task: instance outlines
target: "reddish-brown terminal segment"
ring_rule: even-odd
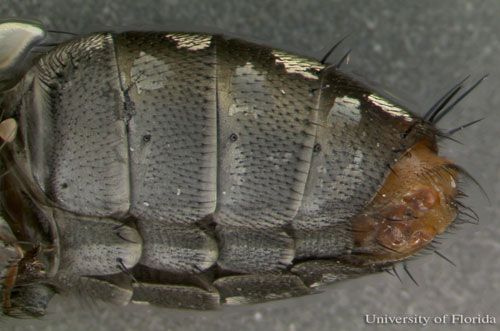
[[[410,256],[431,242],[437,234],[442,234],[455,218],[457,211],[452,203],[457,195],[456,183],[458,172],[451,162],[445,158],[438,156],[425,142],[420,142],[415,145],[392,167],[392,171],[389,175],[381,188],[364,212],[353,219],[352,223],[355,249],[361,251],[365,262],[369,263],[399,260]]]

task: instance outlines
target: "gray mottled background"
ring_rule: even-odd
[[[212,312],[177,311],[145,306],[116,307],[68,298],[54,298],[47,317],[38,321],[22,320],[5,320],[0,322],[0,329],[23,330],[310,330],[353,330],[377,327],[365,324],[363,314],[413,315],[434,316],[457,313],[468,315],[489,314],[500,320],[500,243],[499,239],[500,147],[498,140],[500,129],[500,1],[326,1],[236,1],[124,0],[111,3],[73,0],[0,0],[0,15],[39,19],[52,28],[74,31],[84,31],[107,25],[118,26],[180,26],[190,30],[203,27],[249,37],[305,54],[320,55],[323,49],[349,32],[351,36],[344,46],[354,48],[348,68],[358,72],[372,80],[408,96],[421,107],[420,114],[426,109],[456,81],[469,73],[475,79],[488,72],[490,78],[441,123],[442,128],[453,127],[475,119],[486,117],[483,122],[455,136],[464,144],[448,143],[443,145],[443,151],[471,172],[484,187],[491,200],[490,204],[472,184],[465,189],[472,197],[466,202],[475,209],[481,218],[481,225],[464,225],[457,234],[449,235],[441,250],[457,264],[456,268],[432,254],[409,264],[420,286],[415,286],[405,274],[402,283],[386,274],[370,276],[332,286],[323,294],[271,303]],[[498,330],[498,326],[472,325],[433,325],[430,329],[458,329]],[[395,324],[378,328],[399,329]],[[405,329],[418,329],[414,324]]]

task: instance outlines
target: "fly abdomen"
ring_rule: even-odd
[[[372,116],[363,114],[360,101],[353,97],[341,97],[335,105],[335,95],[343,90],[323,88],[329,78],[320,74],[321,65],[286,53],[216,36],[154,33],[97,34],[62,46],[41,60],[33,82],[34,112],[26,112],[25,129],[34,176],[48,196],[62,208],[74,213],[90,216],[113,216],[123,219],[132,217],[144,240],[144,251],[141,263],[157,269],[178,272],[206,270],[214,264],[227,271],[251,273],[282,270],[290,266],[298,248],[300,258],[337,256],[352,244],[344,233],[350,218],[365,204],[385,175],[384,166],[373,175],[361,169],[370,151],[369,143],[362,146],[358,136],[375,129]],[[215,225],[215,232],[206,232],[195,224],[209,215]]]
[[[31,278],[44,278],[51,287],[39,291],[45,300],[51,290],[80,289],[99,299],[113,298],[113,303],[146,302],[174,307],[212,309],[221,304],[251,303],[306,294],[323,284],[381,270],[415,253],[446,228],[455,215],[456,179],[459,172],[450,162],[437,155],[435,127],[330,66],[279,50],[216,35],[157,32],[96,33],[63,43],[38,58],[16,87],[4,92],[7,118],[0,123],[0,137],[10,144],[1,156],[13,172],[4,178],[3,186],[16,186],[11,196],[2,197],[14,229],[40,223],[39,229],[17,236],[34,246],[26,249],[13,242],[8,244],[8,253],[16,257],[15,265],[5,265],[7,294],[23,277],[16,275],[17,266],[30,266]],[[3,304],[6,312],[31,300],[21,299]],[[42,265],[50,266],[49,276],[40,271]],[[414,174],[398,181],[397,173]],[[31,235],[38,231],[45,245]]]

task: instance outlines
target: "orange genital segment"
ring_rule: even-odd
[[[391,172],[374,198],[363,212],[355,217],[352,221],[352,225],[354,240],[354,250],[360,253],[362,264],[398,261],[412,255],[432,241],[435,236],[442,233],[455,218],[457,213],[456,207],[452,203],[457,194],[456,182],[458,171],[449,160],[439,156],[424,143],[420,142],[413,146],[393,167]]]

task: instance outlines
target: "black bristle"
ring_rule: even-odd
[[[434,253],[443,259],[448,262],[455,267],[456,267],[456,264],[451,260],[443,254],[436,250],[434,250]]]
[[[460,131],[477,123],[485,119],[483,118],[479,118],[481,119],[478,119],[462,125],[456,128],[445,131],[444,133],[446,136],[450,136],[454,134],[459,131]]]
[[[55,30],[47,30],[47,32],[52,33],[59,34],[63,34],[75,36],[78,36],[79,34],[67,31]]]
[[[440,110],[444,108],[446,105],[453,97],[463,86],[463,83],[471,76],[469,75],[468,75],[461,81],[455,85],[438,100],[426,113],[423,117],[424,120],[431,122],[433,122],[433,118],[438,114]]]
[[[118,263],[117,267],[125,274],[131,278],[135,283],[139,283],[135,277],[132,273],[124,264],[122,259],[121,258],[117,258],[117,263]]]
[[[404,263],[403,266],[404,271],[405,271],[410,278],[415,284],[416,286],[420,286],[419,285],[416,281],[412,274],[410,272],[406,263]]]
[[[457,165],[453,164],[448,164],[447,166],[448,168],[457,172],[462,175],[467,179],[471,181],[476,185],[487,200],[490,205],[491,205],[491,201],[488,195],[485,190],[479,182],[469,173],[463,168]]]
[[[325,54],[322,58],[321,57],[320,63],[325,64],[329,57],[342,42],[350,36],[348,35],[346,35],[334,44]]]
[[[392,271],[393,271],[395,275],[402,284],[402,279],[400,278],[399,273],[398,273],[396,268],[394,264],[392,267]]]
[[[458,98],[445,108],[440,111],[436,112],[435,116],[431,119],[430,118],[430,122],[435,123],[437,123],[447,114],[462,100],[469,94],[481,83],[489,76],[485,75],[482,77],[468,89],[458,97]]]
[[[349,49],[342,57],[337,63],[335,66],[336,69],[339,69],[345,61],[347,63],[348,56],[349,56],[352,51],[352,49]]]

